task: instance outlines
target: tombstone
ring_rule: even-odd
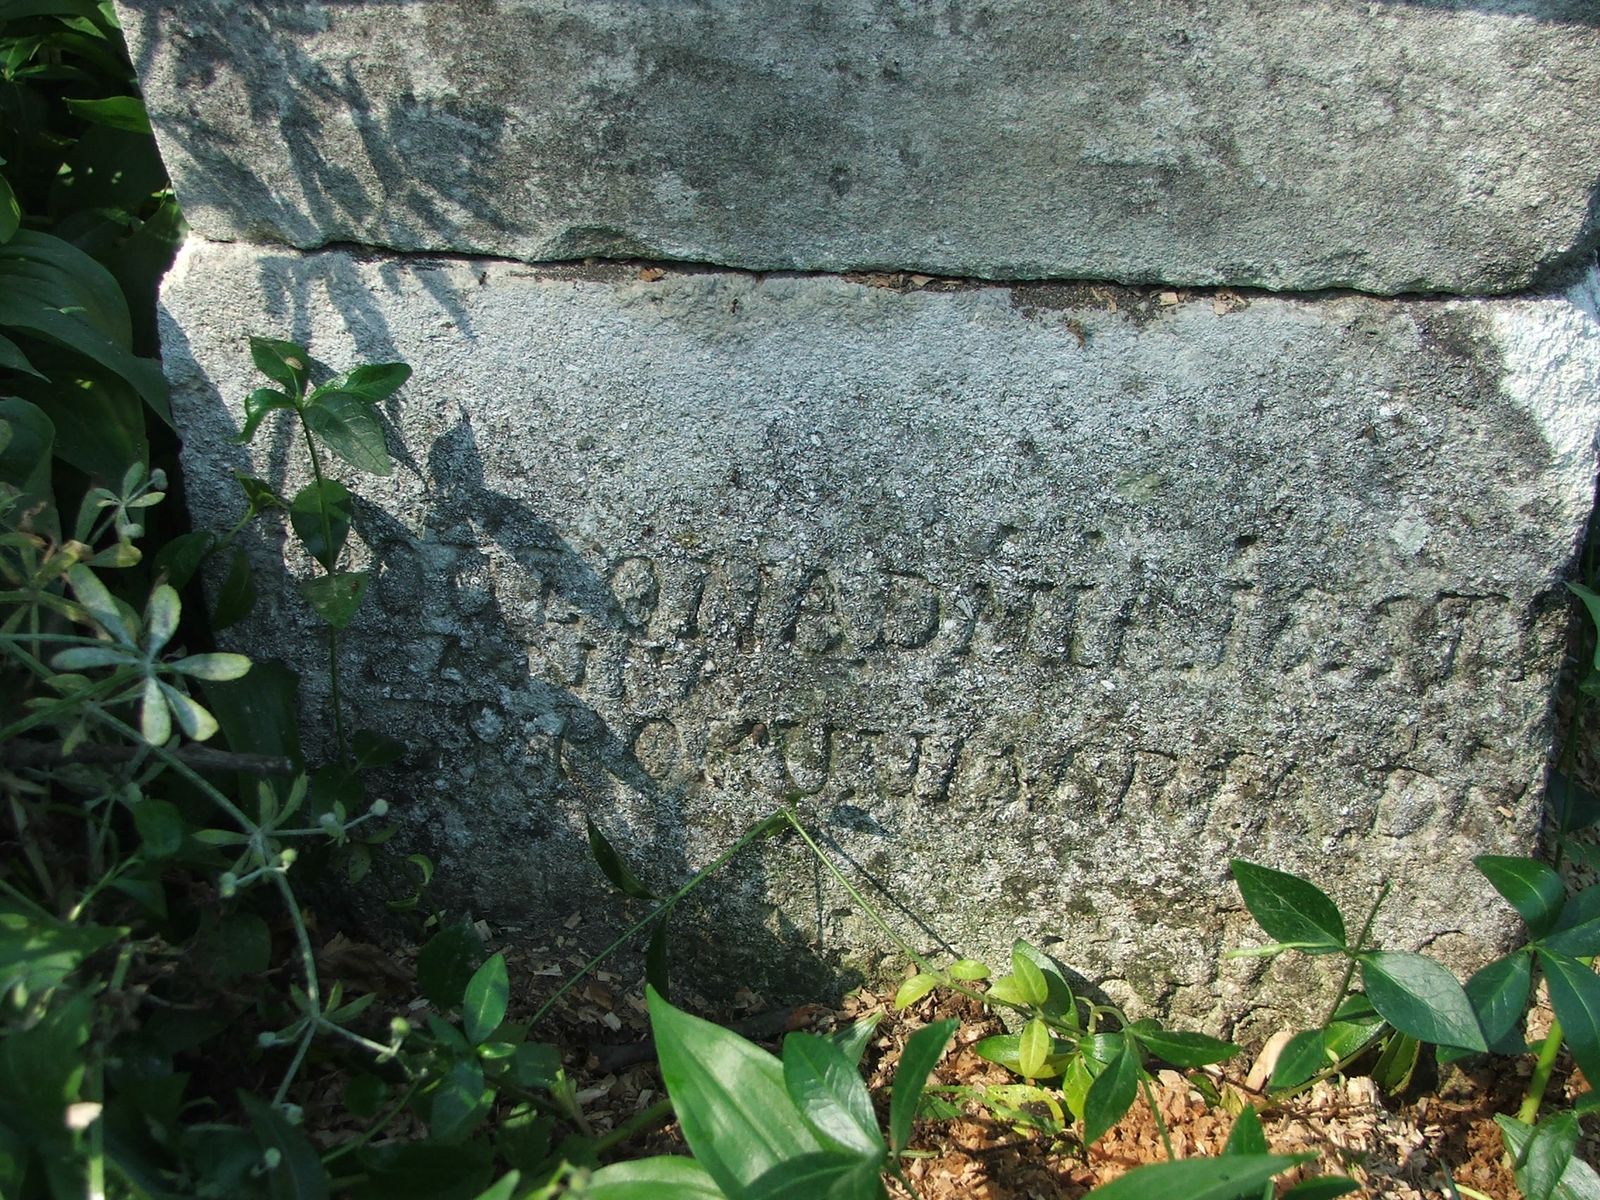
[[[1378,936],[1470,969],[1515,928],[1469,860],[1534,846],[1569,612],[1563,586],[1593,502],[1600,374],[1591,208],[1600,167],[1600,17],[1562,3],[1221,3],[1125,14],[1089,1],[1045,22],[1035,6],[871,3],[698,5],[482,3],[463,37],[459,3],[240,5],[171,0],[121,6],[151,113],[194,233],[163,288],[163,340],[194,512],[223,529],[243,510],[231,471],[246,468],[290,492],[308,478],[297,432],[284,423],[247,452],[231,445],[253,377],[247,334],[292,338],[335,367],[400,358],[416,375],[383,410],[397,467],[388,478],[342,475],[358,496],[351,563],[373,571],[371,596],[340,643],[342,687],[353,718],[415,748],[388,792],[405,843],[435,857],[443,895],[498,927],[528,929],[604,902],[582,835],[592,817],[658,889],[671,889],[778,805],[791,804],[892,922],[922,949],[1003,961],[1015,936],[1042,943],[1121,1003],[1212,1024],[1316,1002],[1329,985],[1220,954],[1259,939],[1227,876],[1232,854],[1313,875],[1355,914],[1389,880]],[[714,892],[728,960],[766,975],[894,963],[891,948],[799,847],[779,841],[746,854]],[[312,741],[327,724],[326,644],[295,589],[316,568],[268,526],[249,535],[262,601],[228,646],[299,667]]]

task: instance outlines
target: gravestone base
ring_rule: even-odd
[[[1563,294],[1497,300],[1433,300],[785,275],[613,265],[541,268],[500,260],[283,250],[194,240],[164,285],[162,321],[193,511],[220,530],[243,511],[232,469],[249,469],[289,494],[307,479],[298,430],[267,424],[250,451],[230,446],[254,378],[246,335],[294,338],[335,368],[400,358],[416,375],[384,408],[397,469],[387,478],[340,475],[358,496],[351,563],[375,572],[366,604],[340,645],[352,722],[403,737],[413,753],[390,798],[407,846],[436,859],[436,892],[491,923],[536,931],[610,901],[582,841],[587,814],[662,892],[673,888],[776,806],[791,803],[900,931],[922,948],[1004,962],[1014,936],[1044,945],[1117,1001],[1214,1027],[1245,1014],[1246,1032],[1323,1005],[1331,982],[1221,953],[1259,941],[1226,868],[1235,854],[1315,877],[1357,922],[1382,879],[1395,885],[1376,927],[1382,945],[1428,949],[1464,972],[1505,941],[1516,921],[1469,865],[1473,855],[1531,850],[1568,612],[1562,581],[1592,504],[1600,370],[1593,275]],[[717,883],[718,936],[755,964],[871,968],[890,947],[791,838],[761,845]],[[260,524],[247,536],[262,602],[226,643],[300,668],[311,725],[327,715],[325,644],[294,586],[315,569],[277,529]]]

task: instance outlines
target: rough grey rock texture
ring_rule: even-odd
[[[239,513],[228,441],[253,386],[246,332],[304,339],[330,365],[401,357],[417,374],[386,410],[400,466],[389,479],[345,477],[360,497],[356,558],[378,571],[372,598],[344,644],[345,687],[361,723],[399,733],[420,749],[395,808],[478,914],[510,922],[583,904],[598,880],[580,843],[587,811],[663,886],[684,878],[787,796],[894,900],[885,910],[920,943],[1001,961],[1013,935],[1045,942],[1115,997],[1215,1021],[1297,999],[1293,980],[1257,982],[1258,961],[1219,965],[1220,952],[1253,938],[1225,869],[1233,853],[1310,872],[1354,911],[1382,876],[1397,885],[1378,927],[1391,947],[1423,944],[1463,967],[1510,929],[1509,913],[1468,866],[1473,854],[1528,850],[1536,827],[1551,693],[1566,630],[1561,578],[1589,512],[1600,401],[1594,276],[1568,294],[1495,301],[1313,300],[1042,285],[893,289],[835,278],[532,267],[504,262],[311,254],[192,241],[163,289],[163,336],[194,511],[221,529]],[[792,846],[770,846],[722,887],[758,955],[765,939],[863,950],[883,942]],[[268,536],[254,542],[264,603],[232,645],[285,654],[317,686],[323,649],[290,582],[311,567]],[[299,439],[284,425],[266,435],[251,465],[287,489],[303,478]]]
[[[994,279],[1083,278],[1304,290],[1499,292],[1523,288],[1592,242],[1600,147],[1600,10],[1589,0],[1211,0],[1210,4],[937,0],[712,0],[693,4],[544,0],[285,3],[280,0],[125,0],[119,3],[159,140],[187,217],[204,237],[313,247],[345,241],[404,250],[455,251],[543,261],[599,256],[686,260],[757,269],[897,269]]]

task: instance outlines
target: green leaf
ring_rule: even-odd
[[[1329,1200],[1359,1191],[1361,1186],[1357,1181],[1343,1176],[1321,1176],[1300,1181],[1285,1192],[1282,1200]]]
[[[282,391],[272,388],[259,388],[246,395],[244,403],[245,422],[239,433],[230,440],[235,444],[246,444],[252,440],[265,417],[274,411],[290,409],[294,407],[292,399]]]
[[[0,452],[0,482],[17,488],[19,493],[12,521],[26,514],[26,525],[35,532],[55,540],[60,537],[60,524],[53,497],[52,482],[52,456],[55,434],[54,424],[41,408],[19,397],[0,398],[0,418],[9,430],[9,439]]]
[[[325,393],[338,392],[347,394],[367,404],[377,403],[391,395],[408,381],[412,373],[411,367],[402,362],[361,365],[331,380],[313,393],[312,400]]]
[[[1561,910],[1552,930],[1539,941],[1540,946],[1574,957],[1592,957],[1600,954],[1600,886],[1592,885],[1571,896]]]
[[[119,644],[130,649],[136,647],[135,639],[121,609],[104,585],[89,568],[80,564],[72,567],[68,573],[68,581],[76,599],[92,619]]]
[[[249,341],[252,359],[258,370],[283,387],[291,397],[303,396],[313,362],[305,348],[293,342],[255,337],[251,337]]]
[[[541,1167],[549,1155],[551,1136],[554,1126],[553,1118],[542,1114],[530,1103],[516,1105],[511,1112],[497,1119],[494,1140],[495,1149],[503,1160],[520,1170],[531,1172]]]
[[[1347,997],[1339,1006],[1332,1021],[1323,1030],[1323,1045],[1330,1062],[1334,1062],[1348,1058],[1373,1041],[1387,1026],[1366,997],[1358,993]]]
[[[180,728],[186,736],[195,741],[205,741],[217,732],[219,725],[211,713],[184,693],[164,682],[159,682],[157,686],[160,694],[171,713],[178,721]],[[152,744],[156,744],[156,739],[151,737]]]
[[[402,760],[407,750],[404,742],[372,730],[362,729],[356,731],[351,737],[351,751],[358,769],[369,769],[391,765]]]
[[[1044,1073],[1051,1053],[1053,1040],[1049,1028],[1042,1018],[1034,1018],[1025,1025],[1019,1036],[1018,1049],[1018,1072],[1026,1078],[1038,1078]]]
[[[20,984],[30,992],[39,992],[59,986],[84,959],[128,933],[126,929],[68,924],[42,913],[28,914],[9,906],[9,902],[0,899],[0,972],[0,996]]]
[[[470,1200],[488,1184],[492,1171],[492,1151],[486,1143],[476,1140],[448,1145],[436,1141],[398,1142],[363,1149],[356,1154],[367,1178],[349,1187],[349,1200]]]
[[[1330,1065],[1324,1031],[1320,1029],[1298,1032],[1281,1050],[1269,1081],[1269,1090],[1281,1090],[1297,1087]]]
[[[202,931],[189,944],[191,962],[209,977],[219,983],[228,983],[243,976],[265,972],[271,965],[271,933],[265,921],[257,914],[244,910],[238,910],[224,915],[218,924]]]
[[[1600,822],[1600,798],[1591,791],[1579,785],[1561,772],[1551,771],[1547,787],[1547,800],[1556,819],[1557,830],[1568,833],[1583,829]]]
[[[1346,933],[1341,914],[1331,899],[1316,886],[1299,877],[1235,858],[1229,865],[1246,906],[1262,928],[1278,942],[1292,944],[1314,954],[1342,951],[1346,944]]]
[[[917,973],[904,981],[897,990],[894,999],[893,1006],[898,1011],[915,1004],[936,989],[943,981],[936,975],[925,973]]]
[[[144,740],[152,746],[163,746],[171,736],[171,720],[172,712],[167,702],[168,698],[158,680],[152,676],[145,679],[140,706],[140,733]]]
[[[951,964],[947,969],[946,973],[953,979],[964,982],[973,982],[988,979],[991,973],[989,967],[980,961],[969,959],[961,959]]]
[[[1512,1157],[1518,1185],[1529,1199],[1532,1195],[1531,1187],[1545,1181],[1528,1178],[1528,1168],[1537,1129],[1506,1115],[1497,1114],[1494,1119],[1502,1132],[1508,1154]],[[1556,1200],[1600,1200],[1600,1176],[1579,1157],[1571,1156],[1552,1190],[1545,1194]],[[1541,1150],[1541,1167],[1547,1171],[1551,1158],[1562,1153],[1558,1142]],[[1558,1130],[1546,1137],[1562,1138],[1564,1131]]]
[[[1236,1200],[1258,1194],[1275,1176],[1313,1157],[1309,1155],[1241,1155],[1215,1158],[1199,1158],[1152,1164],[1138,1168],[1088,1193],[1096,1200]]]
[[[1022,1075],[1021,1034],[1003,1034],[983,1038],[972,1046],[973,1051],[980,1057]],[[1032,1077],[1040,1079],[1051,1078],[1061,1073],[1074,1056],[1071,1044],[1059,1038],[1052,1038],[1049,1056]]]
[[[1532,983],[1531,957],[1528,953],[1520,951],[1491,962],[1475,973],[1464,986],[1490,1051],[1498,1054],[1513,1055],[1521,1053],[1525,1043],[1520,1031],[1522,1017],[1527,1009]]]
[[[488,1113],[494,1097],[494,1091],[486,1086],[481,1065],[476,1059],[462,1058],[453,1063],[432,1093],[429,1111],[429,1128],[434,1137],[447,1142],[460,1141],[472,1132]]]
[[[112,128],[139,134],[151,134],[151,126],[142,100],[136,96],[120,96],[102,99],[83,99],[65,98],[64,103],[68,110],[81,119]]]
[[[1267,1154],[1269,1149],[1262,1124],[1253,1105],[1247,1105],[1238,1115],[1221,1154],[1230,1157]]]
[[[1565,887],[1556,872],[1544,863],[1521,857],[1482,855],[1472,861],[1524,920],[1533,936],[1537,937],[1549,930],[1559,914],[1566,897]]]
[[[357,1074],[346,1083],[343,1092],[343,1105],[352,1115],[363,1118],[375,1117],[389,1096],[390,1087],[381,1077],[371,1074]]]
[[[689,1158],[662,1156],[653,1158],[617,1163],[602,1168],[591,1176],[586,1187],[574,1195],[576,1200],[726,1200],[725,1194],[701,1165]]]
[[[1561,1024],[1567,1047],[1589,1081],[1600,1080],[1600,981],[1591,966],[1565,955],[1541,950],[1538,958],[1545,975],[1552,1008]]]
[[[476,1196],[473,1200],[512,1200],[517,1193],[517,1189],[520,1179],[520,1171],[513,1170]]]
[[[392,468],[382,424],[369,406],[357,397],[345,392],[331,392],[319,389],[302,410],[302,416],[309,429],[336,454],[357,469],[381,476],[390,475]]]
[[[9,182],[0,175],[0,243],[9,241],[20,227],[22,214],[19,202]],[[0,365],[15,365],[4,358],[0,355]],[[14,344],[6,343],[14,350]]]
[[[261,480],[236,471],[234,476],[247,502],[250,516],[273,509],[287,509],[287,505],[268,484]]]
[[[1128,1028],[1127,1032],[1136,1038],[1151,1054],[1175,1067],[1190,1068],[1226,1061],[1239,1053],[1241,1048],[1236,1044],[1199,1033],[1168,1030],[1149,1019],[1142,1019]]]
[[[317,576],[300,582],[299,589],[303,597],[321,619],[337,631],[347,627],[359,609],[371,574],[365,570]]]
[[[442,1011],[453,1009],[460,1004],[482,958],[482,943],[476,931],[471,925],[460,923],[443,928],[419,952],[417,960],[418,982],[425,996]]]
[[[49,378],[34,367],[20,347],[8,338],[0,337],[0,368],[9,369],[48,382]],[[5,182],[0,178],[0,186]]]
[[[1012,973],[995,979],[990,985],[985,995],[986,1002],[1002,1003],[1025,1008],[1030,1006],[1026,984]]]
[[[1577,1119],[1569,1112],[1561,1112],[1537,1123],[1532,1134],[1515,1158],[1515,1174],[1525,1200],[1550,1200],[1560,1185],[1575,1154],[1580,1135]]]
[[[761,1175],[785,1161],[818,1152],[822,1147],[786,1093],[782,1064],[771,1055],[732,1032],[678,1010],[647,985],[647,1001],[661,1072],[685,1139],[700,1164],[724,1192],[738,1197]]]
[[[1018,954],[1024,955],[1040,972],[1046,985],[1046,997],[1037,1005],[1047,1017],[1056,1018],[1065,1017],[1075,1028],[1077,1024],[1077,1013],[1073,995],[1069,985],[1058,963],[1048,955],[1024,940],[1018,939],[1013,946],[1013,965]]]
[[[1012,975],[1026,1004],[1037,1007],[1042,1006],[1049,997],[1049,989],[1042,971],[1033,959],[1022,947],[1022,942],[1013,946],[1012,959]]]
[[[1419,1058],[1421,1045],[1416,1039],[1402,1033],[1396,1032],[1391,1035],[1373,1067],[1371,1077],[1380,1089],[1392,1093],[1403,1091],[1410,1082]]]
[[[524,1043],[517,1047],[512,1056],[512,1076],[519,1086],[528,1089],[549,1089],[556,1084],[563,1069],[563,1063],[560,1051],[555,1045],[544,1043]]]
[[[783,1162],[772,1168],[751,1184],[739,1200],[881,1200],[883,1194],[880,1176],[882,1160],[865,1160],[859,1157],[825,1153],[818,1153]]]
[[[143,851],[150,859],[169,858],[181,848],[185,834],[185,824],[177,806],[166,800],[145,797],[133,807],[134,823],[140,837]]]
[[[1084,1055],[1072,1055],[1062,1073],[1061,1090],[1063,1098],[1074,1119],[1081,1122],[1085,1116],[1085,1104],[1088,1092],[1093,1083],[1094,1075],[1088,1064],[1089,1060]]]
[[[466,986],[462,1006],[463,1020],[467,1039],[475,1045],[487,1041],[504,1020],[509,1000],[509,981],[505,959],[503,953],[496,953],[479,967]]]
[[[853,1064],[859,1065],[872,1036],[883,1015],[880,1011],[859,1020],[846,1029],[836,1032],[832,1037],[833,1041]]]
[[[834,1043],[811,1034],[796,1032],[786,1036],[781,1052],[785,1089],[806,1123],[823,1144],[851,1154],[870,1156],[881,1162],[887,1150],[878,1128],[871,1099],[854,1063]]]
[[[299,738],[300,707],[297,676],[280,662],[255,662],[244,681],[201,681],[207,704],[218,720],[232,750],[285,758],[296,764],[301,761]],[[287,794],[288,783],[280,782],[277,786]]]
[[[670,919],[674,905],[667,905],[655,922],[646,948],[645,963],[645,981],[655,988],[659,994],[670,1000],[671,961],[670,956]]]
[[[279,1156],[277,1164],[267,1173],[273,1200],[326,1200],[329,1195],[327,1177],[318,1154],[303,1132],[291,1124],[277,1107],[245,1092],[238,1092],[239,1098],[249,1119],[252,1129],[263,1148],[276,1150]]]
[[[946,1047],[959,1025],[956,1020],[944,1020],[924,1027],[916,1031],[907,1042],[902,1054],[891,1090],[890,1124],[892,1153],[899,1155],[908,1146],[919,1099],[929,1076],[943,1055]]]
[[[639,899],[650,900],[658,899],[637,877],[590,818],[585,819],[590,850],[594,860],[608,880],[625,894]]]
[[[136,356],[131,349],[131,321],[121,287],[105,268],[81,250],[56,236],[22,229],[0,246],[0,326],[25,331],[72,351],[124,381],[156,411],[166,414],[167,387],[157,362]]]
[[[338,480],[325,479],[311,484],[299,490],[289,507],[291,524],[309,554],[328,571],[332,571],[348,536],[352,518],[351,494]]]
[[[1487,1049],[1471,1003],[1458,981],[1445,967],[1421,955],[1399,952],[1370,951],[1359,955],[1365,994],[1385,1020],[1401,1032],[1428,1043],[1478,1050]]]
[[[1140,1066],[1137,1050],[1132,1040],[1125,1040],[1121,1051],[1106,1069],[1096,1077],[1085,1098],[1084,1134],[1083,1139],[1085,1146],[1091,1145],[1116,1124],[1127,1112],[1136,1098]]]
[[[224,652],[213,652],[175,659],[166,664],[172,671],[189,678],[211,681],[228,681],[241,678],[251,670],[251,660],[244,655]]]
[[[165,576],[165,582],[176,588],[183,588],[188,584],[216,542],[216,535],[208,531],[193,531],[168,539],[155,556],[155,565],[157,572]]]

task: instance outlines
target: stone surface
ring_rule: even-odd
[[[283,3],[279,0],[124,0],[119,4],[163,153],[192,226],[210,239],[458,251],[541,261],[599,256],[686,260],[755,269],[897,269],[994,279],[1079,278],[1310,290],[1497,292],[1524,288],[1592,243],[1600,145],[1600,10],[1589,0],[1217,0],[1204,5],[1118,1],[946,0],[712,0],[693,4],[544,0]]]
[[[1212,1021],[1251,1010],[1261,1022],[1299,986],[1287,976],[1256,995],[1258,962],[1218,964],[1221,951],[1253,939],[1226,872],[1231,853],[1307,871],[1354,912],[1382,876],[1397,885],[1378,925],[1389,946],[1430,946],[1464,968],[1513,923],[1469,866],[1472,855],[1530,847],[1567,615],[1561,580],[1590,509],[1600,394],[1594,277],[1567,294],[1509,300],[1300,299],[1085,286],[872,286],[892,282],[627,268],[537,269],[509,262],[314,254],[193,241],[164,285],[163,333],[194,513],[224,529],[241,507],[228,471],[246,461],[228,442],[253,378],[246,333],[298,338],[332,366],[401,358],[417,373],[386,411],[399,466],[389,479],[345,477],[360,497],[355,558],[378,572],[369,603],[343,643],[344,684],[360,723],[400,734],[418,749],[392,797],[409,843],[439,859],[439,879],[478,915],[514,923],[588,904],[599,880],[581,844],[582,814],[591,814],[661,887],[682,879],[788,796],[883,893],[872,893],[917,942],[1001,961],[1014,935],[1045,942],[1115,997]],[[792,844],[753,856],[719,892],[768,968],[803,946],[888,949]],[[325,710],[323,647],[289,581],[311,569],[260,528],[250,537],[264,601],[228,642],[304,667],[311,723]],[[287,489],[304,479],[295,431],[268,425],[251,467]]]

